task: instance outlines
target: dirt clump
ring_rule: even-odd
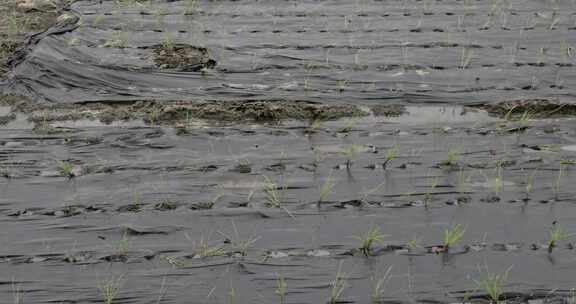
[[[164,43],[152,47],[154,55],[154,62],[157,67],[164,69],[175,69],[180,71],[191,72],[199,71],[206,68],[209,69],[216,67],[216,60],[210,59],[207,48],[197,47],[185,44],[178,44]]]
[[[479,108],[486,111],[490,114],[502,118],[514,120],[517,119],[539,119],[565,117],[569,117],[576,116],[576,103],[569,103],[548,99],[529,99],[525,100],[517,100],[486,104],[474,105],[473,108]]]

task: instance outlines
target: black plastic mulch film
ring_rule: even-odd
[[[49,30],[31,37],[26,47],[12,59],[13,68],[2,90],[26,95],[40,101],[65,103],[80,102],[113,102],[133,100],[223,100],[286,99],[328,102],[336,101],[355,102],[446,102],[463,104],[517,98],[557,97],[565,101],[574,98],[576,29],[573,1],[455,1],[449,0],[427,1],[335,1],[217,1],[79,1],[72,4],[65,18]],[[191,67],[168,67],[157,62],[159,47],[193,46],[210,58],[210,63]]]

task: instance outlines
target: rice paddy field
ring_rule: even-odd
[[[576,304],[576,188],[575,59],[576,1],[431,0],[184,1],[92,1],[23,3],[1,2],[0,50],[0,303],[152,303],[319,303]]]

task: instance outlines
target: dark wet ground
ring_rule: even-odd
[[[329,300],[331,285],[341,264],[345,287],[340,301],[369,304],[374,283],[371,278],[381,276],[392,266],[380,303],[429,302],[455,303],[484,300],[473,296],[485,294],[476,282],[485,272],[499,273],[511,268],[504,289],[514,301],[533,303],[573,303],[575,261],[571,238],[560,241],[550,254],[546,246],[554,220],[568,234],[576,231],[573,188],[576,133],[573,119],[549,120],[504,121],[461,107],[408,107],[410,114],[396,118],[362,117],[322,123],[314,126],[299,122],[216,126],[194,119],[185,128],[153,127],[137,121],[104,125],[95,121],[53,122],[49,131],[31,126],[20,113],[0,129],[0,249],[0,296],[6,304],[21,294],[25,303],[103,303],[99,286],[115,277],[122,281],[116,303],[280,303],[275,291],[278,277],[284,277],[287,285],[286,303],[323,303]],[[362,234],[376,226],[386,236],[383,243],[375,245],[371,258],[357,253],[359,243],[353,236]],[[457,224],[467,228],[463,239],[447,253],[439,253],[445,230]],[[396,148],[399,155],[382,168],[388,150]],[[321,187],[327,182],[334,186],[318,205]],[[278,194],[281,209],[268,205],[271,194]],[[450,155],[453,164],[442,164]],[[0,116],[11,113],[4,107]]]

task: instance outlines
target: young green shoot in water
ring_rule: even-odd
[[[274,182],[268,177],[264,175],[265,183],[264,190],[266,197],[266,204],[267,206],[284,210],[290,217],[295,218],[292,214],[287,208],[282,205],[281,196],[278,185]],[[287,190],[285,185],[279,188],[282,190]]]
[[[359,199],[362,204],[368,204],[369,202],[368,197],[379,190],[380,189],[384,186],[386,182],[385,181],[370,189],[363,189],[360,195]]]
[[[14,279],[12,279],[12,283],[13,303],[16,304],[24,304],[22,291],[20,284],[17,284]]]
[[[266,196],[266,202],[268,206],[277,208],[281,208],[281,196],[277,184],[271,180],[268,176],[263,176],[265,181],[264,191]]]
[[[535,174],[537,173],[537,169],[534,169],[532,173],[531,174],[527,174],[525,178],[525,185],[524,189],[525,195],[525,199],[526,201],[529,200],[530,196],[530,194],[533,190],[534,180]]]
[[[572,237],[576,234],[571,234],[564,232],[562,228],[560,227],[556,221],[554,221],[553,224],[553,228],[550,230],[549,235],[549,240],[547,245],[549,253],[550,252],[557,246],[558,242],[565,240]]]
[[[74,169],[74,167],[72,163],[65,161],[58,161],[58,170],[61,175],[70,179],[71,177],[72,179],[75,175],[73,171]]]
[[[190,237],[185,233],[185,237],[189,240],[193,242],[194,252],[194,258],[206,258],[213,257],[222,256],[226,255],[226,251],[222,247],[218,246],[212,246],[208,243],[209,241],[202,235],[199,242],[192,241]]]
[[[510,266],[507,270],[502,273],[490,273],[488,272],[481,275],[481,278],[477,281],[475,280],[476,284],[488,295],[491,304],[498,304],[501,296],[504,290],[504,285],[507,281],[509,272],[511,268]]]
[[[455,224],[457,225],[453,225],[450,229],[446,229],[444,232],[444,236],[443,245],[445,251],[447,251],[461,240],[466,230],[459,224]]]
[[[361,145],[356,144],[352,144],[342,149],[342,153],[346,158],[346,167],[349,171],[352,165],[352,161],[360,151],[361,149]]]
[[[390,277],[390,273],[392,269],[392,266],[390,266],[383,275],[379,277],[373,276],[371,277],[371,281],[372,281],[374,285],[372,290],[371,297],[373,303],[381,303],[382,294],[383,294],[385,286]]]
[[[378,226],[374,226],[368,230],[365,234],[358,236],[353,236],[354,239],[360,241],[360,245],[359,249],[361,253],[367,257],[371,255],[372,245],[375,243],[381,243],[386,235],[382,234]]]
[[[241,239],[238,230],[234,221],[232,219],[231,224],[233,228],[234,235],[233,237],[221,231],[216,231],[221,235],[226,238],[226,240],[231,244],[233,251],[243,257],[247,255],[249,249],[254,243],[260,239],[260,237],[250,237],[247,239]]]
[[[445,159],[441,164],[442,165],[449,166],[456,165],[458,160],[459,160],[460,150],[461,149],[455,148],[450,148],[447,153],[446,161]]]
[[[113,304],[118,295],[123,284],[123,275],[115,277],[116,276],[109,277],[111,278],[106,279],[99,283],[98,287],[102,295],[105,304]]]
[[[342,262],[340,262],[338,268],[335,279],[330,283],[331,289],[329,304],[334,304],[338,303],[346,287],[345,284],[345,274],[341,271],[342,266]]]
[[[322,185],[319,190],[319,198],[317,202],[317,206],[320,207],[321,205],[332,191],[334,187],[336,184],[332,182],[329,175],[326,179]]]
[[[554,198],[557,201],[559,199],[559,195],[562,182],[562,179],[564,175],[564,169],[565,165],[561,162],[560,161],[559,170],[553,186]]]
[[[385,157],[384,163],[382,165],[383,169],[386,169],[388,164],[392,161],[396,159],[399,151],[399,147],[398,145],[394,145],[394,146],[387,150]]]
[[[276,283],[275,294],[279,296],[280,304],[284,304],[285,302],[286,295],[287,291],[287,283],[284,277],[282,276],[278,276]]]
[[[426,206],[432,199],[432,194],[438,185],[438,179],[437,177],[431,178],[429,177],[428,183],[425,195],[425,200]]]

